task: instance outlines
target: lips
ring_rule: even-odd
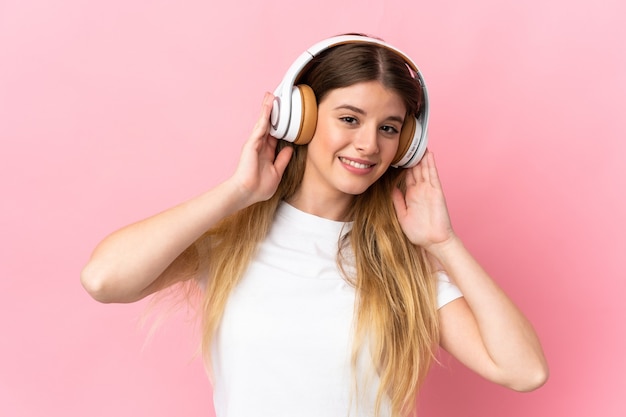
[[[367,169],[372,167],[376,164],[368,164],[356,161],[342,157],[339,157],[339,159],[342,163],[358,169]]]

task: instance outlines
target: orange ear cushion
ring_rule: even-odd
[[[303,84],[296,87],[300,90],[300,96],[302,100],[302,117],[301,117],[299,133],[294,142],[296,144],[302,145],[310,142],[315,132],[318,114],[317,111],[317,107],[316,98],[314,93],[310,86]]]
[[[398,148],[392,164],[394,164],[400,161],[409,149],[414,137],[416,129],[416,121],[415,117],[411,115],[407,115],[405,121],[401,130]]]

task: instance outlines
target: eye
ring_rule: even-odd
[[[343,116],[345,117],[340,117],[340,120],[348,124],[355,124],[358,122],[357,119],[351,116]]]
[[[394,135],[399,133],[399,130],[393,126],[387,125],[385,125],[380,128],[383,132],[388,134],[390,135]]]

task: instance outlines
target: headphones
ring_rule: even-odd
[[[324,50],[343,44],[361,43],[378,45],[394,52],[403,59],[421,88],[424,98],[423,108],[417,117],[410,117],[406,119],[401,130],[398,150],[391,165],[394,167],[409,168],[417,165],[425,153],[427,145],[427,129],[429,110],[428,94],[424,80],[418,68],[408,56],[396,48],[380,40],[360,35],[341,35],[318,42],[312,46],[298,57],[290,67],[274,93],[275,98],[270,116],[270,136],[298,144],[307,144],[313,137],[317,121],[317,102],[313,91],[310,86],[303,84],[295,85],[296,80],[309,62]]]

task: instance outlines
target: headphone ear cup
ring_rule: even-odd
[[[299,130],[294,142],[295,144],[302,145],[306,144],[310,142],[315,132],[318,115],[316,97],[311,87],[302,83],[296,87],[299,91],[299,95],[301,100],[301,114]]]
[[[411,145],[415,138],[416,129],[416,125],[417,121],[415,117],[409,115],[406,119],[401,129],[398,148],[392,164],[394,165],[404,159],[407,153],[411,147]]]
[[[288,123],[285,134],[278,138],[301,145],[308,143],[312,138],[315,131],[317,120],[317,107],[315,95],[310,86],[302,84],[303,85],[293,86],[291,92],[291,107],[288,115]]]
[[[407,117],[400,133],[398,149],[391,165],[395,167],[408,168],[415,166],[420,160],[424,154],[427,144],[427,139],[421,123],[414,117]]]

